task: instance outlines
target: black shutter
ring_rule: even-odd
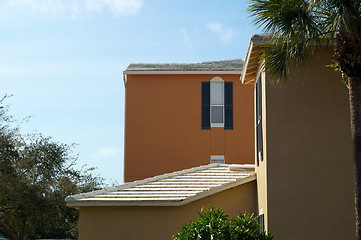
[[[225,106],[225,120],[224,129],[228,130],[232,130],[233,128],[233,82],[224,82],[224,89],[225,103],[224,108]]]
[[[202,104],[201,108],[202,118],[202,129],[210,129],[210,82],[202,82]]]
[[[257,166],[259,166],[260,159],[262,162],[263,160],[263,143],[262,124],[262,80],[260,75],[256,84],[256,132],[257,132],[256,136],[257,140],[256,139],[257,147]]]
[[[259,232],[261,233],[265,232],[264,221],[264,214],[262,214],[258,216],[257,219],[257,220],[259,224]]]

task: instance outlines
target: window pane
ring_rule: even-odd
[[[223,83],[221,82],[211,82],[211,104],[214,105],[223,105],[224,98],[223,95]]]
[[[212,118],[211,122],[214,123],[223,123],[223,106],[212,106],[211,109],[211,118]]]

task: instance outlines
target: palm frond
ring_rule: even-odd
[[[267,72],[267,74],[271,80],[278,81],[280,80],[278,79],[285,79],[288,71],[287,66],[287,54],[285,50],[275,48],[271,48],[264,52],[262,56],[260,57],[263,59],[267,59],[264,64],[264,68]]]
[[[327,31],[324,26],[325,19],[331,20],[325,17],[319,17],[326,13],[320,10],[326,4],[322,1],[308,0],[252,0],[248,9],[256,24],[262,27],[265,32],[273,34],[272,43],[268,48],[267,52],[262,56],[265,60],[265,66],[268,72],[275,77],[286,78],[289,66],[292,65],[300,66],[302,64],[306,63],[309,51],[320,46],[330,45],[334,37],[334,31],[329,29]]]

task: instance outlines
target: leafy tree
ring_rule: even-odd
[[[361,193],[360,189],[361,185],[361,0],[251,0],[249,7],[250,13],[257,25],[261,26],[268,35],[270,44],[265,50],[263,57],[265,61],[264,67],[271,78],[276,79],[285,79],[290,68],[296,66],[306,63],[310,55],[319,49],[326,46],[333,48],[333,64],[329,66],[342,73],[342,79],[349,89],[352,134],[354,154],[355,182],[355,187],[356,235],[357,239],[361,239]]]
[[[28,238],[77,238],[77,228],[78,214],[77,210],[66,207],[64,200],[67,195],[93,190],[102,186],[102,179],[91,174],[91,168],[86,171],[81,171],[73,169],[76,158],[71,152],[72,146],[55,142],[51,138],[36,134],[24,136],[20,134],[18,128],[12,128],[13,119],[8,115],[2,99],[0,103],[0,192],[0,232],[12,240],[22,240]]]
[[[182,225],[178,233],[172,237],[175,240],[196,240],[200,239],[209,240],[273,240],[273,234],[268,234],[264,232],[260,232],[260,227],[258,221],[253,216],[248,214],[240,215],[230,220],[222,208],[214,209],[213,207],[209,207],[205,210],[203,208],[198,212],[199,218],[194,222],[192,221],[187,224]]]

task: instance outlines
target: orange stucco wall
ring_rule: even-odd
[[[282,240],[315,239],[354,239],[355,227],[353,188],[353,171],[349,113],[348,90],[342,83],[340,74],[324,66],[331,63],[331,51],[324,50],[312,58],[309,65],[301,68],[294,69],[290,74],[288,80],[277,85],[267,82],[264,91],[266,118],[264,122],[264,135],[266,147],[265,158],[267,173],[266,180],[267,192],[258,196],[267,200],[267,205],[263,205],[268,214],[268,231],[276,233],[276,238]],[[258,178],[261,173],[260,169],[265,166],[260,166],[257,170]]]
[[[167,75],[160,74],[156,75],[127,75],[125,110],[125,141],[124,174],[126,182],[206,164],[210,163],[210,155],[225,155],[226,163],[254,163],[253,91],[253,87],[244,85],[239,82],[239,75]],[[233,112],[234,130],[227,130],[220,128],[214,128],[207,130],[201,130],[201,81],[210,81],[214,76],[219,76],[225,81],[233,81]]]
[[[197,219],[197,212],[204,206],[221,207],[232,217],[240,213],[246,212],[251,213],[255,212],[257,208],[257,203],[256,182],[254,181],[230,189],[182,206],[174,207],[80,207],[79,234],[81,240],[97,240],[101,239],[128,240],[137,240],[141,239],[154,240],[170,240],[172,235],[178,232],[178,228],[183,224]]]

